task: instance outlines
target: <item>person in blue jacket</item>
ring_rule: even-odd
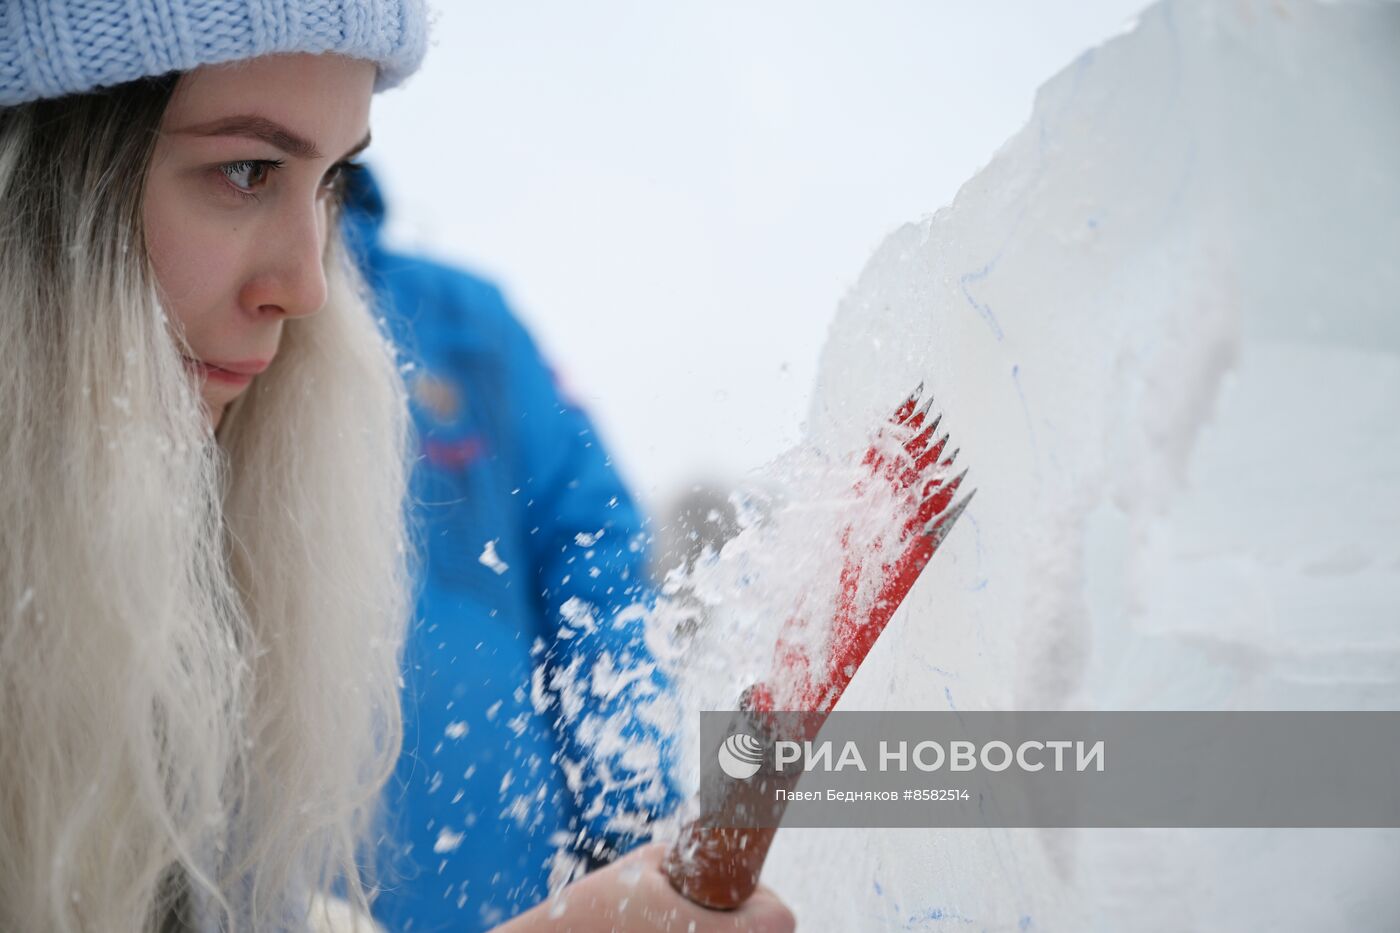
[[[421,450],[412,485],[424,578],[404,661],[404,750],[386,802],[392,818],[391,882],[375,904],[376,919],[392,931],[487,930],[544,899],[551,879],[613,858],[644,840],[646,822],[670,811],[680,800],[671,776],[672,739],[638,711],[670,689],[642,639],[645,611],[651,602],[642,518],[584,411],[562,393],[536,346],[494,285],[455,267],[387,250],[379,240],[386,206],[368,167],[347,177],[345,229],[401,351]],[[655,768],[622,763],[586,738],[611,716],[634,751],[658,760]]]

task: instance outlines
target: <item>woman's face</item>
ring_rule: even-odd
[[[143,209],[147,246],[167,309],[180,323],[193,358],[186,361],[216,428],[225,409],[276,356],[285,320],[319,311],[328,296],[322,262],[335,183],[342,164],[369,142],[368,117],[376,67],[371,62],[335,55],[287,54],[195,69],[180,78],[166,112],[147,179]]]

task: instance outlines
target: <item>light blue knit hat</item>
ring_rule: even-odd
[[[145,77],[279,52],[337,53],[378,63],[376,92],[397,85],[417,68],[426,50],[428,30],[426,0],[0,0],[0,106],[81,92]]]

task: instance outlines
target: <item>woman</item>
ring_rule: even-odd
[[[402,505],[407,451],[405,398],[392,349],[383,338],[337,231],[338,179],[367,140],[370,96],[411,74],[425,48],[425,12],[416,0],[238,2],[215,0],[91,4],[39,0],[0,8],[0,436],[0,930],[302,930],[311,900],[339,888],[362,914],[372,889],[377,800],[402,741],[397,681],[409,590]],[[791,916],[765,892],[740,913],[721,915],[697,909],[668,890],[653,845],[577,883],[567,899],[519,917],[505,929],[791,929]]]

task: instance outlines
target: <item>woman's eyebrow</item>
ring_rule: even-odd
[[[172,131],[173,135],[219,136],[238,136],[261,140],[290,155],[305,159],[319,159],[323,156],[314,143],[270,119],[253,115],[236,115]],[[363,139],[341,158],[348,159],[367,148],[371,141],[371,135],[368,131]]]

